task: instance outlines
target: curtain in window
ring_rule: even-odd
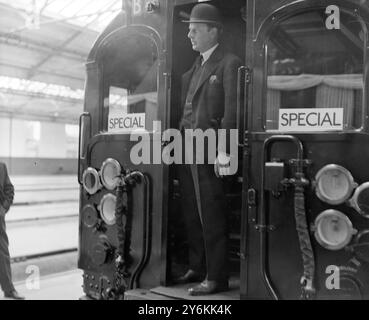
[[[353,123],[354,113],[354,89],[347,89],[340,87],[334,87],[323,84],[323,85],[318,86],[317,90],[316,99],[316,108],[344,108],[344,125],[348,127],[352,127]]]
[[[278,75],[268,77],[268,88],[270,89],[286,91],[301,90],[307,89],[318,85],[322,83],[324,79],[324,76],[318,75],[304,74],[299,75],[290,75],[286,76],[284,75],[280,76]]]
[[[276,75],[268,77],[268,89],[287,91],[296,90],[302,90],[317,86],[324,84],[333,87],[349,89],[363,89],[363,74],[353,74],[331,75],[324,75],[304,74],[299,75],[295,75],[289,76],[281,75],[283,76]]]
[[[278,125],[279,111],[281,103],[281,91],[278,90],[268,89],[267,94],[267,113],[266,118],[267,124],[267,129],[270,130],[274,129],[278,129]]]

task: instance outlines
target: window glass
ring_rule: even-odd
[[[103,112],[104,131],[111,133],[130,133],[137,130],[143,130],[152,131],[153,127],[153,121],[157,120],[158,114],[158,103],[157,105],[158,91],[157,79],[158,73],[158,56],[155,44],[150,38],[140,34],[122,35],[110,42],[105,51],[103,62],[104,95]]]
[[[333,131],[360,128],[362,123],[363,67],[365,40],[366,35],[359,20],[341,10],[335,29],[328,27],[325,8],[296,15],[283,21],[274,28],[267,43],[267,62],[266,125],[266,130],[293,131]]]

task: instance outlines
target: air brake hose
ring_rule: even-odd
[[[124,179],[121,180],[117,188],[116,197],[116,210],[115,212],[117,228],[118,248],[118,254],[121,258],[120,263],[124,265],[125,263],[125,249],[126,233],[125,229],[126,225],[124,220],[126,219],[128,208],[128,194],[127,196],[128,189]]]
[[[294,208],[296,224],[296,229],[298,236],[304,271],[303,275],[301,279],[302,292],[301,299],[312,299],[315,295],[314,281],[315,267],[315,262],[314,255],[310,239],[310,236],[306,216],[305,203],[304,188],[310,183],[304,178],[304,174],[300,172],[296,172],[296,179],[290,179],[295,188],[294,199]]]
[[[292,162],[296,162],[295,178],[287,179],[284,183],[287,185],[293,185],[295,190],[294,197],[294,209],[296,225],[296,229],[298,236],[300,250],[303,262],[303,274],[301,281],[302,299],[312,299],[315,295],[314,281],[315,269],[315,264],[314,253],[312,248],[306,215],[304,189],[310,183],[305,177],[303,171],[303,146],[300,140],[294,136],[286,135],[275,135],[265,139],[263,147],[263,158],[261,170],[261,186],[260,223],[259,227],[260,231],[260,257],[261,273],[266,287],[273,298],[278,300],[278,295],[274,289],[268,273],[266,262],[267,255],[266,248],[266,233],[267,229],[266,222],[265,195],[264,196],[265,186],[264,182],[265,176],[265,164],[268,158],[268,152],[272,143],[277,142],[290,142],[296,145],[297,151],[297,159]]]
[[[122,295],[126,289],[132,289],[133,282],[138,282],[139,276],[148,258],[148,241],[149,215],[148,213],[149,207],[147,202],[146,204],[144,221],[147,226],[144,231],[144,239],[145,247],[143,250],[143,256],[139,264],[131,274],[129,270],[132,263],[130,254],[132,223],[132,217],[129,210],[128,194],[131,189],[137,182],[144,181],[146,186],[145,193],[145,198],[148,202],[148,193],[149,183],[145,176],[139,171],[132,171],[127,170],[123,175],[119,177],[119,182],[116,191],[116,204],[115,213],[117,229],[117,235],[118,245],[117,256],[115,261],[116,279],[115,291],[118,292],[118,295]],[[131,281],[126,282],[131,276]]]
[[[127,282],[126,284],[125,278],[127,275],[127,269],[125,248],[126,236],[126,221],[126,217],[128,210],[128,188],[124,178],[120,176],[120,180],[116,190],[116,206],[115,213],[117,229],[118,249],[118,253],[117,257],[115,261],[115,286],[114,295],[117,296],[122,295],[127,287]]]

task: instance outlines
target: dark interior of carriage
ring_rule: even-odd
[[[181,21],[187,19],[194,4],[176,7],[174,14],[173,39],[172,74],[172,98],[171,113],[172,127],[177,128],[181,115],[180,97],[181,79],[181,75],[190,69],[198,53],[194,52],[187,37],[188,31],[188,25]],[[185,224],[183,220],[183,215],[187,213],[182,211],[179,202],[179,190],[178,181],[174,166],[171,171],[171,177],[172,185],[169,209],[168,265],[168,278],[173,280],[187,271],[187,249]],[[239,277],[240,261],[239,256],[240,246],[241,206],[241,187],[242,187],[241,168],[239,164],[239,174],[231,178],[224,179],[225,185],[225,189],[227,196],[229,233],[230,237],[229,246],[229,256],[231,271],[231,291],[224,294],[228,297],[239,299]],[[222,45],[230,52],[234,53],[244,61],[245,57],[246,26],[244,18],[245,10],[245,2],[241,0],[226,1],[212,1],[222,12],[225,24],[221,40]],[[188,296],[186,285],[176,289],[161,289],[169,292],[173,296],[183,297]],[[172,285],[169,281],[168,286]]]

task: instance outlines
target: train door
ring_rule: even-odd
[[[253,27],[248,43],[255,53],[249,56],[247,63],[252,69],[252,83],[247,86],[250,93],[248,101],[249,130],[246,141],[249,157],[248,165],[247,222],[247,263],[245,267],[245,286],[242,291],[249,298],[284,299],[315,298],[319,299],[358,298],[368,297],[368,263],[361,251],[367,250],[367,245],[361,239],[368,232],[369,222],[351,203],[356,203],[354,189],[368,180],[367,162],[369,158],[368,148],[369,138],[367,130],[367,72],[368,10],[367,5],[360,6],[359,1],[261,1],[248,1]]]
[[[170,54],[168,58],[171,72],[171,101],[170,116],[172,128],[177,128],[180,121],[182,108],[180,104],[181,82],[181,76],[190,69],[195,60],[198,53],[192,50],[191,44],[188,38],[188,24],[181,22],[188,19],[192,7],[199,1],[180,0],[171,2],[169,13],[172,24],[169,30],[169,41]],[[168,278],[173,279],[185,273],[188,267],[187,240],[184,218],[185,212],[181,209],[179,200],[180,194],[179,182],[175,165],[170,168],[168,228]],[[242,218],[241,208],[242,202],[242,149],[239,153],[239,169],[236,175],[224,180],[225,190],[227,198],[227,211],[229,219],[229,257],[231,272],[231,291],[225,294],[229,297],[239,299],[240,265],[241,222]],[[241,60],[245,62],[246,16],[245,0],[208,1],[219,8],[224,20],[224,28],[220,42],[226,50],[238,56]],[[188,295],[188,286],[175,290],[171,288],[156,288],[154,292],[186,299]],[[172,285],[168,281],[168,286]]]
[[[81,138],[80,171],[79,178],[82,185],[80,207],[80,239],[79,268],[84,269],[84,289],[87,295],[96,298],[116,298],[122,295],[125,290],[142,285],[148,287],[156,286],[165,281],[166,253],[161,243],[165,243],[164,220],[166,209],[166,171],[161,160],[161,130],[165,129],[166,100],[165,87],[165,69],[161,37],[154,29],[144,26],[127,26],[113,29],[98,40],[90,55],[87,70],[85,113],[81,117]],[[122,216],[117,217],[118,210]]]

